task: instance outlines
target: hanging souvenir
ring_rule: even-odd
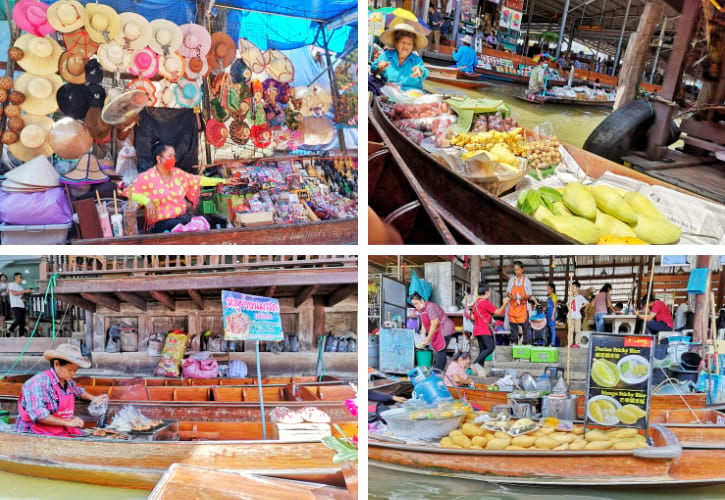
[[[29,73],[25,73],[17,79],[14,88],[25,95],[25,100],[19,107],[27,113],[39,115],[46,115],[55,112],[58,108],[56,98],[56,94],[58,90],[63,84],[61,77],[56,74],[42,76]]]
[[[48,75],[57,73],[58,69],[58,64],[63,51],[58,42],[49,37],[41,37],[30,34],[23,34],[17,40],[13,46],[23,50],[23,57],[17,62],[24,71],[38,75]]]
[[[48,142],[53,152],[61,158],[68,160],[73,160],[78,158],[89,151],[93,143],[93,139],[83,122],[67,117],[54,123],[51,128],[48,137]]]
[[[270,49],[265,52],[265,59],[267,63],[265,68],[270,77],[282,83],[290,83],[294,78],[294,67],[290,59],[278,50]]]
[[[93,41],[88,33],[85,29],[80,29],[73,32],[63,34],[64,43],[67,51],[76,54],[81,55],[85,60],[89,60],[97,51],[100,43]]]
[[[105,101],[106,95],[105,89],[101,85],[97,83],[89,83],[87,86],[90,96],[90,107],[103,107]]]
[[[42,37],[55,31],[54,27],[49,23],[47,13],[48,9],[48,5],[36,0],[21,0],[13,6],[12,14],[13,20],[19,28],[33,35]]]
[[[86,29],[91,39],[98,43],[110,43],[116,38],[121,29],[121,23],[119,14],[111,7],[107,5],[95,3],[90,3],[86,5],[86,11],[88,18],[86,25]]]
[[[212,44],[212,38],[208,31],[201,25],[191,23],[180,26],[183,40],[177,51],[183,56],[187,58],[198,57],[205,57],[210,51]]]
[[[100,84],[103,80],[103,70],[100,63],[97,59],[90,59],[86,64],[85,68],[86,76],[86,80],[90,83]]]
[[[67,83],[58,89],[56,96],[58,106],[63,114],[72,118],[81,119],[85,117],[90,105],[91,96],[88,87],[84,85],[79,85]]]
[[[131,12],[125,12],[120,14],[121,29],[115,39],[116,42],[122,46],[125,50],[132,51],[136,51],[144,49],[150,42],[152,35],[152,29],[150,23],[141,15]]]
[[[177,82],[184,74],[184,60],[178,53],[173,53],[167,56],[161,56],[159,59],[159,68],[158,73],[167,80],[171,82]]]
[[[48,141],[48,136],[53,124],[53,120],[46,116],[25,114],[23,118],[25,125],[19,135],[19,140],[13,144],[8,145],[9,152],[16,158],[24,162],[29,161],[38,156],[48,157],[53,154],[53,150]]]
[[[211,35],[211,48],[206,57],[210,68],[212,72],[216,72],[227,67],[234,61],[236,53],[236,47],[233,40],[226,34],[221,32],[216,32]]]
[[[232,80],[235,84],[248,84],[253,79],[253,74],[250,68],[246,65],[242,59],[237,59],[231,64],[229,73],[230,73]]]
[[[182,78],[177,85],[174,91],[177,103],[183,107],[192,108],[198,105],[201,101],[203,93],[200,86],[196,83]]]
[[[239,145],[243,145],[247,144],[251,136],[251,128],[247,122],[239,121],[235,120],[230,123],[229,129],[229,133],[232,140]]]
[[[61,57],[59,63],[59,72],[62,78],[68,83],[83,84],[86,82],[85,61],[82,56],[69,52],[65,52]]]
[[[206,77],[209,72],[209,67],[208,62],[206,58],[198,57],[194,57],[190,58],[185,58],[185,77],[190,80],[194,80]]]
[[[157,103],[156,88],[152,82],[148,80],[139,78],[133,80],[126,85],[126,90],[141,90],[146,94],[147,98],[146,107],[155,106]]]
[[[255,146],[259,148],[265,148],[269,147],[271,143],[272,135],[271,131],[264,125],[254,125],[251,129],[251,138]]]
[[[152,31],[151,39],[148,44],[150,48],[156,52],[160,56],[169,56],[178,50],[183,40],[183,36],[179,26],[170,21],[163,19],[157,19],[150,22]]]
[[[97,55],[100,63],[103,68],[108,71],[114,73],[126,72],[129,68],[131,64],[131,53],[125,50],[122,46],[115,42],[100,44]]]
[[[246,38],[241,38],[238,40],[239,48],[239,56],[255,75],[261,73],[265,70],[266,65],[268,61],[260,49],[254,44]]]
[[[207,140],[210,144],[216,147],[222,147],[226,142],[229,136],[229,133],[224,123],[221,122],[214,119],[207,121],[205,133]]]
[[[129,68],[130,73],[143,79],[149,79],[154,77],[158,73],[159,67],[159,60],[157,54],[149,48],[147,47],[136,51],[133,55],[132,62]]]
[[[47,14],[48,21],[55,30],[61,33],[70,33],[84,27],[87,21],[87,15],[85,7],[79,2],[75,0],[61,0],[53,3],[48,7]]]

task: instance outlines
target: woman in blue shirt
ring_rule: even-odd
[[[419,51],[426,47],[428,42],[425,36],[417,32],[413,26],[405,23],[400,23],[382,33],[380,39],[386,46],[395,48],[385,50],[372,65],[372,70],[375,75],[382,73],[389,84],[398,86],[404,91],[412,89],[422,89],[422,84],[428,73],[420,56],[413,51]]]
[[[453,57],[456,62],[455,66],[464,72],[473,73],[478,61],[477,60],[477,56],[475,50],[471,47],[473,40],[471,35],[465,35],[461,40],[461,46],[453,53]]]

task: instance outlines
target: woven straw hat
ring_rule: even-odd
[[[48,21],[55,30],[61,33],[70,33],[85,26],[87,19],[87,14],[84,6],[79,2],[75,0],[61,0],[55,2],[49,6],[47,13]]]
[[[183,57],[177,53],[173,53],[168,56],[159,56],[159,66],[158,73],[170,82],[176,82],[184,76],[185,65]]]
[[[208,54],[211,48],[212,42],[211,36],[207,30],[203,26],[196,24],[187,24],[180,26],[183,38],[182,43],[177,50],[181,55],[188,58],[195,57],[203,57]]]
[[[85,60],[82,55],[76,54],[69,52],[65,52],[61,57],[59,63],[59,72],[62,78],[67,82],[77,84],[82,84],[86,83]]]
[[[266,57],[269,61],[266,67],[267,71],[271,78],[280,82],[285,83],[291,82],[294,78],[294,67],[292,61],[279,50],[270,49],[266,51]]]
[[[134,53],[132,62],[129,68],[130,73],[139,77],[140,78],[153,78],[157,74],[159,67],[159,62],[157,54],[146,46],[145,48],[138,50]]]
[[[42,76],[29,73],[25,73],[18,78],[15,84],[15,90],[22,92],[27,99],[19,106],[27,113],[38,115],[44,115],[52,113],[58,109],[56,98],[57,91],[63,84],[61,77],[56,74]]]
[[[202,99],[203,93],[198,82],[184,79],[181,79],[175,88],[174,91],[177,103],[183,107],[192,108],[198,105]]]
[[[105,70],[112,72],[125,72],[131,66],[131,53],[123,48],[119,43],[115,42],[101,44],[98,49],[97,56],[100,63]]]
[[[195,80],[207,76],[209,72],[209,67],[207,59],[203,57],[194,57],[190,58],[185,58],[185,77],[190,80]]]
[[[182,43],[183,39],[182,31],[177,25],[170,21],[163,19],[157,19],[150,22],[152,33],[148,46],[158,54],[162,56],[171,54],[178,50]]]
[[[261,73],[265,68],[268,61],[260,49],[250,41],[245,38],[241,38],[238,40],[239,48],[239,56],[249,69],[256,74]]]
[[[125,12],[120,14],[121,29],[115,39],[115,41],[128,50],[140,50],[147,46],[151,39],[152,35],[152,29],[150,23],[142,16],[136,13],[130,12]]]
[[[87,358],[83,356],[79,348],[70,344],[61,344],[56,348],[45,351],[43,356],[46,360],[61,359],[72,363],[82,368],[91,368],[91,361]]]
[[[24,34],[17,39],[14,45],[24,51],[23,59],[18,60],[18,64],[26,71],[38,75],[49,75],[57,72],[59,60],[63,51],[60,45],[53,39],[49,37],[40,37],[30,34]]]
[[[154,83],[149,80],[139,78],[131,81],[125,86],[126,90],[140,90],[146,93],[147,99],[146,106],[149,107],[155,106],[157,102],[156,93],[156,89]]]
[[[58,173],[50,162],[45,156],[39,155],[28,160],[23,164],[11,170],[6,174],[6,178],[18,184],[29,186],[35,186],[48,188],[58,186],[60,177]]]
[[[99,43],[107,43],[113,41],[117,36],[121,29],[121,22],[119,14],[111,7],[107,5],[94,3],[87,3],[86,8],[88,19],[86,23],[86,28],[91,39]]]
[[[395,48],[395,39],[394,37],[396,32],[405,32],[411,34],[414,38],[416,42],[415,45],[415,50],[419,51],[423,49],[427,46],[428,42],[427,38],[423,34],[416,30],[413,26],[403,22],[402,22],[385,31],[381,34],[380,39],[387,47]]]
[[[236,56],[236,46],[233,40],[226,33],[216,32],[211,35],[211,48],[206,57],[212,71],[217,71],[227,67],[232,63]]]
[[[79,29],[74,32],[63,34],[64,43],[67,51],[82,55],[84,59],[89,60],[97,52],[99,44],[91,39],[89,33],[84,29]]]
[[[49,24],[47,15],[48,5],[36,0],[21,0],[14,5],[12,13],[14,22],[20,29],[37,36],[44,36],[53,32],[54,28]]]

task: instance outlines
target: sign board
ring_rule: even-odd
[[[620,426],[638,428],[646,428],[649,405],[650,385],[652,366],[652,357],[654,349],[654,337],[649,335],[633,335],[591,334],[587,386],[586,416],[585,423],[591,422],[608,427]]]
[[[518,32],[521,28],[521,24],[523,16],[522,12],[507,8],[501,8],[501,14],[499,24],[500,27],[510,29]]]
[[[275,299],[222,290],[222,297],[223,323],[225,341],[244,341],[248,340],[271,341],[281,341],[284,337],[281,321],[279,300]]]
[[[505,0],[504,2],[504,6],[513,10],[519,11],[523,11],[524,9],[524,0]]]
[[[382,328],[379,334],[380,337],[379,366],[380,371],[387,373],[406,374],[415,367],[415,351],[414,330],[408,329],[392,329]]]
[[[517,44],[516,46],[516,41],[518,37],[518,34],[508,29],[504,28],[500,28],[497,32],[497,37],[499,44],[497,48],[500,50],[504,49],[511,52],[516,52]],[[505,65],[508,63],[502,62],[507,60],[500,60],[503,61],[499,64]],[[513,67],[513,62],[509,61],[511,66]]]

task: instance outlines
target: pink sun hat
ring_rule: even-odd
[[[146,48],[139,50],[134,53],[133,61],[129,69],[130,73],[144,79],[149,79],[155,76],[158,72],[159,66],[159,62],[157,54],[152,50],[147,47]]]
[[[187,58],[196,57],[203,57],[207,55],[211,48],[212,41],[210,33],[201,25],[191,23],[180,26],[183,36],[183,40],[176,52]]]
[[[49,6],[37,0],[20,0],[14,7],[12,12],[13,20],[18,27],[27,32],[37,36],[44,36],[54,32],[55,28],[48,22],[47,11]]]

